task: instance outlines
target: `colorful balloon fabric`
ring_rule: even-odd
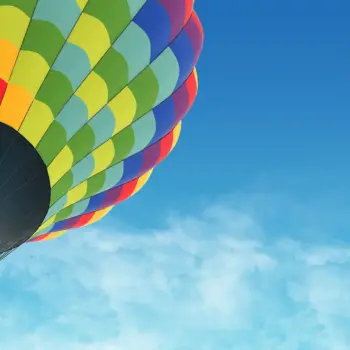
[[[200,55],[203,43],[203,31],[199,20],[193,9],[193,0],[0,0],[0,253],[6,252],[27,241],[40,241],[58,237],[66,231],[93,223],[105,216],[116,204],[129,198],[141,189],[149,179],[155,166],[168,156],[178,141],[182,120],[192,105],[197,93],[197,77],[195,67]]]

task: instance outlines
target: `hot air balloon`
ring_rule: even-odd
[[[4,256],[26,242],[35,242],[57,238],[67,231],[93,223],[104,217],[118,203],[131,197],[143,187],[150,177],[153,170],[172,150],[178,141],[182,120],[192,105],[197,93],[197,76],[195,67],[203,45],[203,31],[199,20],[193,9],[193,0],[0,0],[0,254]]]

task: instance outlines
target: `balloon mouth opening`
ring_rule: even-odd
[[[42,223],[45,218],[49,208],[50,202],[51,187],[46,165],[37,151],[30,142],[17,131],[5,124],[0,122],[0,255],[12,250],[18,247],[24,243],[35,233]]]

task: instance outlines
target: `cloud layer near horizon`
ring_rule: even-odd
[[[349,324],[350,318],[350,249],[339,246],[307,245],[283,234],[283,226],[278,234],[270,231],[258,216],[227,204],[208,208],[198,215],[170,218],[165,228],[143,232],[114,228],[104,229],[94,226],[52,242],[28,245],[11,256],[1,267],[1,282],[0,301],[2,305],[0,324],[1,345],[6,349],[61,350],[97,349],[102,350],[194,350],[266,350],[348,350],[350,346]]]

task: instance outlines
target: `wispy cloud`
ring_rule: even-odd
[[[248,350],[252,349],[273,350],[346,350],[350,349],[350,249],[340,246],[311,245],[293,239],[283,234],[283,227],[279,227],[278,234],[251,211],[225,204],[209,207],[197,216],[171,217],[164,228],[142,232],[97,226],[74,233],[54,242],[28,245],[13,255],[1,267],[1,282],[0,301],[3,309],[0,320],[1,346],[7,349],[61,349],[178,350],[196,349],[201,350]]]

